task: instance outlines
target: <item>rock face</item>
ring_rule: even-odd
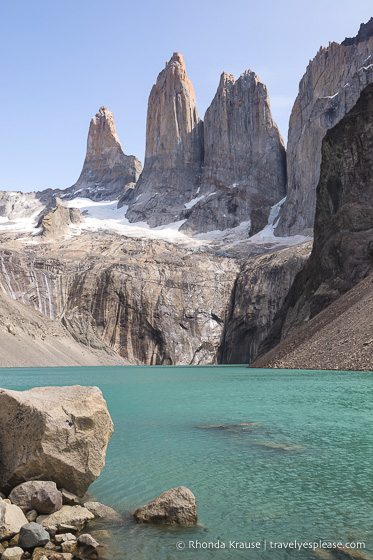
[[[133,515],[138,523],[148,523],[174,525],[194,525],[198,522],[195,496],[188,488],[180,487],[171,489],[165,492],[147,504],[137,509]]]
[[[279,131],[272,118],[267,88],[252,71],[245,71],[236,82],[232,75],[222,74],[217,92],[204,117],[204,142],[205,148],[204,167],[199,190],[195,194],[195,203],[186,214],[187,220],[180,229],[190,234],[236,227],[242,222],[251,219],[252,223],[251,234],[256,233],[267,224],[271,207],[285,196],[286,188],[286,157],[284,145]]]
[[[7,539],[17,534],[20,530],[23,525],[27,524],[27,520],[22,511],[19,507],[13,504],[9,504],[3,500],[0,500],[0,541]]]
[[[82,171],[78,181],[71,187],[63,192],[63,198],[70,199],[78,196],[98,200],[114,200],[122,196],[128,188],[133,188],[142,170],[141,162],[136,157],[125,155],[116,132],[113,114],[103,105],[91,120],[87,142],[87,151]]]
[[[13,250],[10,254],[4,254],[4,267],[15,287],[12,297],[25,299],[24,303],[42,310],[60,320],[78,341],[93,349],[104,343],[131,362],[150,365],[173,364],[205,364],[216,363],[232,292],[239,265],[236,259],[188,250],[163,241],[124,239],[119,236],[83,233],[80,237],[58,242],[52,254],[49,244],[28,247],[30,252],[21,255]],[[4,280],[4,287],[10,288]]]
[[[42,479],[48,477],[61,486],[81,496],[85,493],[90,484],[98,477],[104,465],[107,444],[113,432],[113,425],[100,390],[95,387],[75,387],[51,387],[37,388],[22,392],[0,389],[0,418],[2,429],[0,436],[0,488],[6,492],[21,482],[34,478]]]
[[[54,197],[43,212],[38,225],[42,227],[42,236],[45,238],[53,238],[67,234],[69,225],[82,223],[84,219],[79,209],[75,208],[69,208],[63,204],[63,202],[58,197]]]
[[[373,271],[372,257],[373,251],[373,186],[371,178],[373,171],[373,83],[362,92],[356,105],[333,129],[329,130],[323,142],[321,174],[317,192],[314,244],[310,258],[305,268],[298,274],[272,329],[262,349],[262,353],[270,349],[328,306]]]
[[[197,187],[200,178],[203,161],[203,125],[198,114],[193,87],[186,73],[183,56],[179,53],[174,53],[164,70],[160,73],[150,93],[147,117],[145,162],[143,171],[134,191],[125,195],[120,205],[131,203],[126,216],[131,222],[147,221],[151,227],[174,222],[184,208],[184,203],[191,198]]]
[[[320,178],[321,144],[326,132],[341,120],[344,115],[354,106],[362,90],[373,81],[373,27],[371,21],[362,27],[357,37],[345,41],[341,44],[331,42],[327,48],[321,48],[313,60],[309,64],[299,86],[299,92],[290,116],[287,156],[288,182],[288,195],[280,216],[280,220],[276,230],[276,235],[291,235],[310,232],[314,224],[316,197],[316,187]]]
[[[245,262],[238,276],[235,287],[230,316],[227,322],[221,357],[221,362],[234,364],[251,363],[258,353],[259,347],[269,332],[276,314],[280,309],[297,273],[303,268],[309,256],[311,249],[311,243],[306,243],[299,246],[289,248]]]

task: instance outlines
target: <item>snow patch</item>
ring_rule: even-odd
[[[206,195],[201,195],[203,196],[197,197],[193,199],[187,203],[184,204],[184,205],[186,209],[190,209],[194,206],[201,200],[206,197],[204,196]]]

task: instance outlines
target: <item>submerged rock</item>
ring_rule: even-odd
[[[120,518],[121,516],[112,508],[98,502],[87,502],[83,504],[85,508],[92,513],[93,513],[96,518],[103,518],[112,517],[110,518],[116,517]]]
[[[198,522],[195,496],[191,491],[185,487],[181,486],[180,487],[171,489],[165,492],[145,505],[137,509],[133,515],[138,523],[148,523],[174,525],[194,525]]]
[[[0,447],[2,451],[0,459],[0,489],[7,491],[17,484],[31,478],[51,478],[61,487],[82,496],[90,485],[99,475],[104,465],[106,448],[113,431],[113,425],[101,392],[97,387],[52,387],[36,388],[22,392],[0,389],[0,423],[2,427],[0,435]]]

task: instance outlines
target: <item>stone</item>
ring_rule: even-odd
[[[28,549],[45,546],[50,540],[50,535],[42,526],[34,522],[32,522],[22,526],[19,535],[19,544],[23,549]]]
[[[41,488],[47,487],[48,488],[57,489],[55,482],[51,481],[34,480],[30,480],[19,485],[13,488],[9,495],[11,502],[19,506],[24,506],[31,510],[31,499],[34,493]]]
[[[290,115],[287,152],[288,192],[286,201],[282,208],[275,234],[279,236],[311,233],[314,225],[316,202],[316,189],[320,177],[321,151],[322,141],[327,131],[336,125],[355,104],[364,88],[373,81],[373,36],[370,23],[369,32],[361,35],[361,39],[340,44],[333,42],[326,48],[320,48],[313,60],[311,60],[299,85],[299,92]]]
[[[85,502],[84,507],[88,509],[91,513],[93,513],[96,518],[101,518],[114,517],[121,518],[121,516],[112,508],[102,504],[98,502]]]
[[[67,541],[76,541],[77,539],[77,538],[74,534],[70,533],[66,533],[62,534],[56,534],[54,538],[55,542],[59,544],[60,544]]]
[[[64,199],[70,199],[76,196],[98,200],[115,200],[124,194],[129,189],[133,188],[142,170],[141,162],[134,156],[125,155],[116,132],[113,113],[103,105],[91,120],[88,134],[86,155],[82,171],[78,180],[73,186],[63,192]]]
[[[50,514],[61,509],[62,507],[62,495],[60,491],[53,488],[43,487],[36,491],[33,495],[31,501],[31,507],[35,510],[40,514]]]
[[[76,494],[82,496],[90,485],[99,475],[104,465],[106,448],[113,431],[113,425],[101,392],[97,387],[71,386],[73,387],[51,387],[37,388],[22,392],[0,389],[0,420],[2,427],[0,435],[0,446],[2,453],[0,460],[0,487],[5,491],[29,478],[52,478],[59,487],[63,487]]]
[[[70,492],[63,488],[61,491],[63,503],[65,505],[79,505],[80,501],[80,498],[76,495]]]
[[[3,553],[1,559],[4,560],[22,560],[23,554],[24,552],[22,548],[18,547],[14,547],[10,548],[7,548]]]
[[[19,533],[17,534],[9,540],[9,546],[18,546],[19,542]]]
[[[182,486],[180,487],[171,489],[165,492],[145,505],[137,509],[133,515],[138,523],[147,523],[173,525],[193,525],[197,523],[197,513],[195,497],[191,491]]]
[[[79,546],[87,547],[96,548],[101,545],[89,534],[87,533],[79,536],[77,541]]]
[[[44,555],[48,560],[72,560],[73,556],[71,553],[64,553],[46,549],[38,547],[34,549],[32,556],[32,560],[42,560]]]
[[[0,503],[0,541],[10,538],[19,533],[21,527],[27,523],[27,520],[21,509],[17,506],[13,504],[8,504],[3,499]]]
[[[179,229],[189,235],[216,230],[224,230],[235,227],[245,221],[251,221],[250,235],[255,234],[267,225],[271,207],[286,196],[286,157],[284,144],[280,132],[272,117],[268,92],[266,87],[253,71],[245,71],[236,81],[232,75],[223,73],[215,96],[204,117],[204,166],[198,191],[194,195],[194,203],[185,214],[186,221]]]
[[[49,239],[59,237],[65,235],[69,232],[69,226],[80,224],[85,221],[83,216],[78,208],[68,207],[62,200],[57,197],[54,197],[40,215],[37,227],[42,227],[42,237]]]
[[[38,515],[37,511],[35,510],[31,510],[26,513],[26,517],[29,522],[35,522]]]
[[[0,555],[6,550],[2,545],[0,542]]]
[[[47,516],[39,516],[36,521],[41,524],[48,531],[54,534],[61,531],[61,526],[67,525],[77,531],[81,530],[88,521],[94,519],[95,516],[85,508],[81,506],[63,506],[60,510]]]
[[[126,215],[130,222],[145,221],[152,227],[176,221],[175,215],[179,215],[184,209],[185,202],[192,199],[197,187],[201,173],[203,161],[203,124],[198,114],[193,86],[187,75],[183,55],[175,52],[158,77],[149,97],[146,130],[146,147],[144,168],[134,190],[126,193],[119,202],[119,207],[130,204]]]
[[[66,553],[70,553],[75,554],[77,551],[77,544],[76,540],[74,541],[69,540],[61,543],[61,546],[62,552]]]

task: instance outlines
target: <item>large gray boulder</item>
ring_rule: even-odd
[[[180,487],[171,489],[165,492],[145,505],[137,509],[133,515],[138,523],[148,523],[174,525],[193,525],[197,523],[197,513],[195,497],[191,491],[185,487]]]
[[[57,489],[55,482],[49,481],[32,480],[23,483],[17,486],[10,492],[9,497],[10,500],[13,504],[31,509],[31,500],[36,491],[42,488],[48,488]]]
[[[82,497],[89,486],[99,475],[104,465],[106,449],[113,431],[113,425],[101,392],[97,387],[70,386],[72,387],[50,387],[36,388],[22,392],[0,389],[0,424],[2,428],[0,434],[0,489],[6,493],[18,484],[31,479],[50,479],[57,483],[58,487],[62,487]]]
[[[23,525],[27,524],[27,520],[24,514],[20,508],[16,505],[10,504],[3,500],[0,500],[0,541],[10,538],[18,533]]]
[[[21,548],[28,549],[38,547],[42,547],[48,543],[50,539],[49,533],[40,525],[34,522],[32,522],[22,526],[19,535],[19,544]]]

